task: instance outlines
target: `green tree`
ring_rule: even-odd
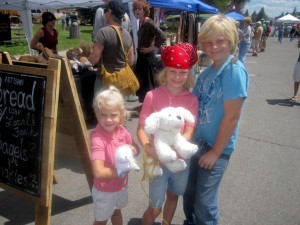
[[[256,11],[254,11],[251,16],[251,18],[252,22],[256,22],[257,20],[257,15]]]
[[[268,20],[268,17],[265,12],[264,8],[263,6],[257,15],[256,20],[257,21],[258,21],[262,19]]]
[[[249,15],[249,13],[247,9],[246,12],[245,11],[244,16],[248,17]]]
[[[241,13],[242,13],[245,5],[245,3],[250,2],[250,0],[231,0],[231,2],[229,6],[230,9],[233,9],[234,7],[234,11]]]
[[[248,2],[251,0],[201,0],[204,2],[210,5],[214,6],[218,8],[220,12],[225,12],[232,11],[241,12],[246,2]]]
[[[214,6],[219,9],[220,12],[225,12],[226,10],[227,12],[228,6],[231,2],[231,0],[205,0],[207,1],[203,1],[205,2],[213,6]]]
[[[293,16],[297,16],[295,15],[297,14],[296,7],[295,7],[292,14]]]
[[[280,18],[284,16],[284,15],[283,11],[279,16],[275,17],[275,21]]]

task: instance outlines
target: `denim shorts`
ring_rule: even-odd
[[[185,161],[187,165],[186,169],[182,171],[177,173],[173,173],[165,167],[162,167],[163,171],[163,175],[155,178],[153,180],[149,181],[149,203],[150,207],[155,208],[161,208],[165,200],[166,190],[176,195],[183,195],[185,191],[188,179],[190,162],[191,161],[187,160]]]

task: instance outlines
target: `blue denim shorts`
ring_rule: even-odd
[[[149,203],[150,207],[155,208],[161,208],[165,200],[166,190],[176,195],[183,195],[185,191],[187,182],[188,180],[190,161],[186,159],[186,162],[187,166],[185,170],[177,173],[173,173],[165,167],[162,167],[163,171],[163,175],[159,177],[154,178],[153,180],[149,181]]]

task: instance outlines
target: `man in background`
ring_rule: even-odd
[[[254,35],[252,39],[252,44],[253,52],[252,56],[257,56],[257,53],[260,52],[259,45],[261,41],[261,38],[263,33],[263,29],[261,25],[261,23],[262,22],[258,21],[255,26]]]

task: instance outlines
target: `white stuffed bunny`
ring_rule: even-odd
[[[193,144],[189,142],[183,137],[181,133],[181,129],[185,122],[193,123],[195,121],[193,116],[191,112],[182,107],[167,107],[157,112],[152,113],[145,121],[145,132],[149,135],[154,134],[154,146],[158,157],[160,162],[164,164],[170,171],[175,172],[183,171],[186,167],[185,159],[189,159],[196,153],[198,148],[197,145]],[[152,175],[153,177],[162,175],[162,170],[158,164],[152,163],[154,162],[152,158],[148,157],[144,162],[148,165],[146,173],[151,176]]]
[[[130,145],[125,144],[120,146],[116,149],[115,160],[115,164],[117,171],[118,176],[120,177],[124,177],[129,171],[134,170],[139,171],[140,169],[135,160],[133,154],[132,149]]]

